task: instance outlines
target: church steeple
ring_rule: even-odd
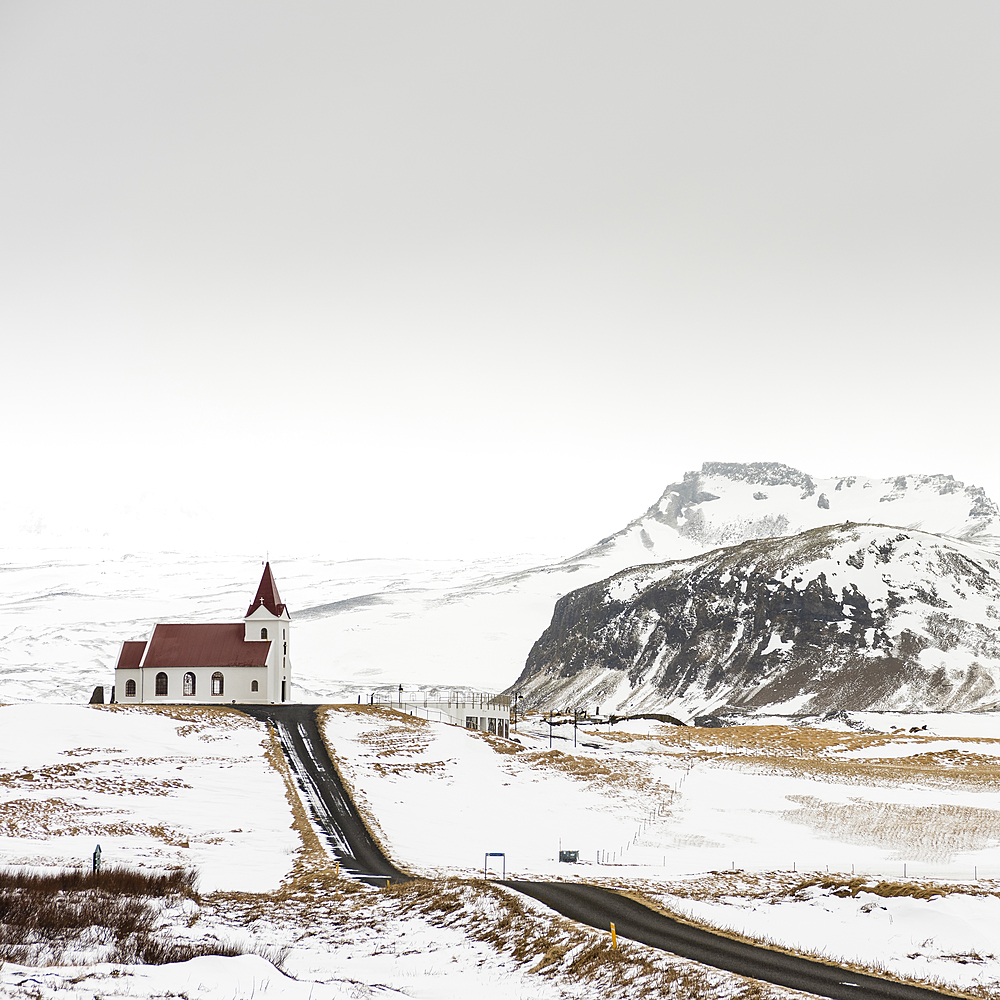
[[[287,612],[285,606],[281,601],[270,567],[269,562],[266,562],[257,592],[246,613],[247,618],[262,606],[276,617],[282,617],[283,614],[287,616]]]

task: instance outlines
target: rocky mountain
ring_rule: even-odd
[[[379,687],[415,686],[500,690],[518,674],[532,645],[547,627],[559,598],[638,564],[690,558],[717,547],[769,536],[789,535],[839,520],[890,522],[1000,547],[996,506],[981,491],[946,476],[908,476],[878,481],[859,477],[823,481],[781,464],[707,464],[667,487],[649,510],[614,534],[571,558],[541,562],[524,557],[478,560],[339,560],[315,556],[281,562],[281,591],[292,607],[295,626],[296,691],[304,700],[352,700]],[[84,700],[97,684],[109,684],[120,640],[142,634],[158,620],[225,620],[258,562],[252,557],[179,556],[177,552],[127,553],[83,547],[58,553],[50,549],[7,551],[0,583],[0,700]]]
[[[686,473],[681,481],[668,485],[658,500],[646,512],[620,530],[575,557],[577,562],[604,564],[610,572],[630,565],[682,558],[720,546],[736,544],[753,539],[797,534],[815,527],[852,522],[897,525],[972,542],[1000,551],[1000,509],[980,487],[968,486],[948,475],[905,475],[880,479],[857,476],[821,479],[780,463],[759,462],[747,464],[707,462],[699,470]]]
[[[1000,558],[985,548],[907,527],[845,523],[806,530],[788,537],[752,538],[680,561],[633,567],[568,594],[557,601],[550,625],[535,643],[515,686],[528,705],[601,706],[603,711],[662,711],[688,719],[726,708],[808,714],[838,710],[971,710],[1000,706]],[[968,514],[969,490],[943,477],[907,477],[893,509],[915,511],[923,499],[964,497],[949,528],[975,537],[980,528],[992,530],[995,507],[983,496]],[[700,541],[725,528],[725,520],[708,515],[703,479],[689,477],[690,488],[674,503],[669,489],[646,518],[678,533],[689,525]],[[777,495],[760,520],[732,529],[756,533],[785,523],[790,471],[747,466],[754,480],[725,473],[728,482]],[[804,477],[795,488],[814,503],[826,494],[833,510],[837,495],[867,501],[861,480],[827,488]],[[924,520],[941,528],[944,517],[929,504]],[[621,534],[643,529],[640,519]]]

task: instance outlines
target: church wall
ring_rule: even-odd
[[[268,671],[266,667],[183,668],[165,668],[162,672],[167,675],[167,696],[156,696],[156,670],[148,669],[115,670],[116,698],[122,704],[190,703],[195,704],[218,704],[266,702],[268,698]],[[184,675],[189,672],[195,675],[195,694],[184,696]],[[223,676],[223,691],[221,695],[212,695],[212,677],[218,670]],[[136,697],[126,697],[126,683],[130,678],[136,681]],[[253,680],[258,681],[258,691],[254,693],[251,689]]]
[[[276,640],[272,648],[271,662],[272,666],[273,692],[270,699],[276,702],[281,702],[281,683],[284,678],[286,682],[286,700],[290,700],[291,679],[290,662],[291,634],[290,621],[282,620],[276,623]]]

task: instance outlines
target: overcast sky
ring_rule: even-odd
[[[471,555],[529,550],[566,555],[617,529],[652,503],[665,485],[705,461],[783,461],[816,475],[946,472],[1000,496],[997,460],[997,335],[1000,316],[1000,8],[995,2],[515,2],[41,2],[0,0],[0,322],[2,338],[5,529],[37,528],[40,543],[82,526],[144,546],[359,555]]]

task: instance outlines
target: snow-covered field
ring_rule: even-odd
[[[48,705],[0,705],[0,868],[43,870],[89,867],[93,848],[101,843],[102,863],[158,870],[194,866],[200,871],[203,898],[164,902],[157,933],[181,942],[230,944],[247,953],[231,957],[209,956],[161,966],[111,963],[100,958],[107,949],[100,934],[92,942],[93,957],[78,943],[73,966],[0,964],[0,996],[94,1000],[99,997],[246,997],[359,998],[399,996],[439,1000],[476,994],[487,999],[619,996],[630,988],[673,989],[722,1000],[748,995],[744,980],[629,943],[611,956],[606,935],[574,924],[503,889],[479,882],[410,883],[377,890],[341,875],[310,826],[296,797],[286,798],[286,772],[264,727],[232,710],[196,707],[147,709]],[[461,749],[481,743],[458,729],[436,726]],[[766,986],[752,991],[757,998],[778,998],[790,992]]]
[[[179,709],[152,712],[47,703],[0,706],[0,865],[39,867],[86,865],[98,841],[106,862],[158,868],[192,864],[201,872],[202,904],[163,912],[170,933],[236,942],[252,955],[201,958],[167,967],[100,965],[0,969],[0,996],[242,996],[369,997],[387,993],[437,999],[480,992],[486,997],[622,996],[624,971],[599,964],[582,973],[577,957],[606,953],[604,938],[522,901],[516,905],[499,890],[475,889],[487,853],[504,852],[489,865],[517,876],[583,879],[640,893],[675,913],[792,948],[974,990],[1000,987],[1000,959],[987,931],[1000,915],[1000,715],[851,715],[808,726],[790,726],[788,718],[754,718],[753,725],[718,729],[675,728],[651,721],[581,727],[548,726],[536,716],[519,722],[514,743],[377,709],[330,708],[324,725],[336,759],[391,855],[414,873],[449,880],[424,896],[426,882],[380,891],[347,884],[295,819],[282,771],[261,725],[226,710]],[[740,980],[629,944],[625,958],[631,982],[668,983],[680,975],[697,978],[697,991],[722,999],[741,992]],[[195,573],[164,574],[176,593],[158,618],[196,602],[204,618],[238,616],[245,594],[231,582],[193,596]],[[58,606],[113,610],[115,597],[65,596],[55,585],[26,616]],[[248,561],[218,570],[217,582],[258,569]],[[559,864],[559,849],[581,851],[579,865]],[[538,968],[550,941],[560,941],[557,959]],[[289,574],[293,590],[309,593],[303,578]]]
[[[179,707],[168,712],[148,712],[122,706],[97,708],[57,705],[0,706],[0,866],[86,865],[99,842],[104,864],[159,868],[194,867],[200,872],[203,890],[265,891],[276,888],[288,872],[299,840],[290,827],[284,780],[265,755],[269,743],[265,727],[241,714],[219,709]]]
[[[300,701],[351,701],[381,687],[456,687],[497,691],[511,683],[522,669],[529,647],[549,622],[557,594],[588,581],[575,574],[523,573],[544,558],[527,557],[485,560],[333,560],[314,556],[272,562],[278,588],[292,615],[293,696]],[[110,687],[121,641],[146,638],[156,621],[233,621],[241,619],[260,579],[261,561],[253,557],[187,556],[171,552],[134,554],[97,550],[6,551],[0,575],[0,702],[86,702],[96,685]]]
[[[520,877],[581,879],[637,889],[681,913],[806,951],[961,985],[1000,985],[1000,951],[983,931],[1000,911],[1000,744],[998,716],[855,716],[832,729],[771,724],[708,730],[682,729],[647,721],[577,731],[574,748],[572,725],[555,726],[551,751],[547,725],[536,717],[517,726],[521,745],[380,710],[344,708],[326,711],[325,730],[342,768],[394,857],[413,871],[429,875],[470,875],[483,870],[487,853],[504,852],[507,873]],[[921,887],[939,883],[951,889],[947,896],[884,898],[867,890],[883,882]],[[842,897],[843,885],[794,891],[796,887],[829,872],[867,887]],[[559,864],[559,849],[580,851],[580,865]]]
[[[882,970],[907,979],[936,981],[961,990],[984,989],[994,994],[1000,984],[1000,957],[994,929],[1000,921],[1000,884],[898,881],[817,875],[789,878],[787,872],[761,877],[731,876],[728,887],[718,878],[704,886],[705,896],[699,899],[699,879],[667,888],[648,884],[643,891],[670,910],[700,923],[734,931],[739,935],[868,969]]]

